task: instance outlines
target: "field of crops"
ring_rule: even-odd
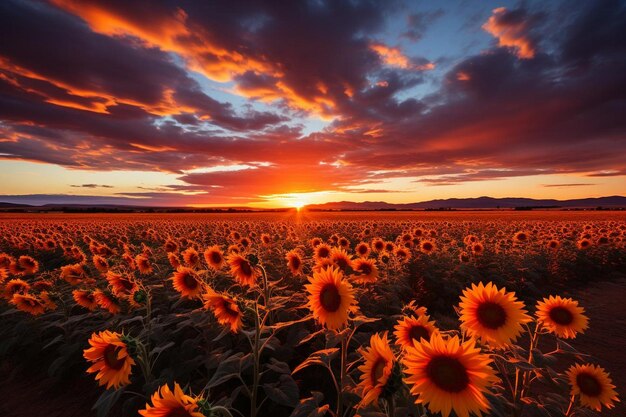
[[[60,387],[77,386],[76,393],[60,393],[65,409],[56,414],[48,409],[46,416],[86,416],[93,405],[93,416],[201,417],[206,416],[371,416],[567,416],[614,415],[624,408],[612,380],[625,370],[598,366],[598,359],[576,349],[576,338],[594,327],[594,319],[571,293],[626,278],[626,216],[617,212],[554,212],[412,213],[312,213],[67,215],[57,214],[0,214],[0,357],[2,374],[21,387],[45,381]],[[28,398],[34,403],[47,403],[50,390]],[[33,415],[26,411],[0,409],[4,416]],[[11,396],[8,384],[2,385],[2,397]]]

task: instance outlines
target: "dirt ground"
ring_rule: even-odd
[[[585,334],[580,335],[571,343],[577,350],[592,355],[597,363],[609,371],[616,386],[622,402],[611,412],[606,411],[602,412],[602,416],[626,416],[626,279],[615,282],[604,282],[588,288],[583,291],[578,291],[573,295],[585,309],[590,321],[590,327]]]

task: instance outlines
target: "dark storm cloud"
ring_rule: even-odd
[[[493,35],[493,45],[480,53],[459,59],[441,78],[439,87],[425,95],[416,93],[425,82],[430,66],[429,57],[407,57],[399,46],[382,42],[390,17],[409,23],[403,37],[417,40],[441,12],[418,13],[399,19],[397,3],[369,1],[218,2],[174,1],[151,2],[55,0],[51,3],[3,2],[0,6],[0,60],[0,153],[7,157],[96,170],[127,169],[158,170],[179,173],[182,180],[196,191],[206,190],[211,197],[230,198],[236,191],[255,199],[257,195],[328,190],[347,190],[387,178],[418,177],[426,184],[450,184],[521,176],[567,173],[595,176],[623,175],[626,171],[626,141],[626,5],[621,1],[590,2],[574,9],[567,1],[551,10],[539,5],[511,9],[499,8],[483,16],[477,28]],[[190,74],[190,70],[217,81],[228,81],[245,102],[263,102],[268,111],[242,110],[207,95]],[[319,132],[303,135],[302,116],[333,118],[333,122]],[[245,163],[254,169],[212,173],[188,172],[194,168]]]

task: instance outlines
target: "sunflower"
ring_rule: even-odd
[[[352,261],[347,251],[342,248],[333,248],[331,251],[330,258],[337,267],[344,272],[347,272],[349,268],[352,268]]]
[[[385,243],[382,239],[378,238],[376,238],[372,240],[372,242],[371,246],[374,251],[378,252],[382,252],[385,248]]]
[[[308,293],[308,305],[312,312],[315,319],[321,324],[331,330],[335,330],[343,328],[348,323],[348,313],[356,303],[354,296],[354,291],[350,283],[343,279],[343,273],[339,270],[333,267],[328,267],[317,272],[314,272],[313,277],[309,278],[310,284],[304,285]]]
[[[403,263],[407,263],[410,258],[410,253],[408,249],[404,247],[398,246],[394,249],[394,254],[399,261]]]
[[[328,258],[323,258],[325,259],[318,260],[312,268],[313,272],[318,272],[328,267],[336,267],[336,265]]]
[[[77,304],[91,311],[96,311],[98,304],[92,291],[86,290],[77,289],[72,292],[73,297]]]
[[[355,252],[358,256],[363,258],[367,258],[371,250],[369,245],[365,242],[361,242],[356,246],[355,251]]]
[[[30,313],[31,315],[36,316],[43,314],[45,311],[45,305],[43,301],[35,296],[27,293],[23,294],[16,293],[12,295],[11,303],[15,305],[18,310]]]
[[[4,295],[7,300],[12,299],[13,295],[17,293],[23,293],[21,294],[27,293],[30,289],[30,285],[25,281],[21,279],[10,279],[6,284],[4,288]]]
[[[83,357],[94,365],[87,369],[88,373],[97,373],[95,378],[101,386],[106,384],[107,389],[113,387],[117,389],[124,385],[130,384],[131,367],[136,363],[128,352],[128,348],[126,344],[122,339],[121,334],[106,330],[98,333],[94,332],[89,340],[90,348],[84,350]]]
[[[331,248],[328,244],[321,243],[316,246],[314,252],[314,256],[315,260],[319,262],[321,260],[329,258],[331,253]]]
[[[300,251],[294,249],[288,252],[285,257],[287,261],[287,265],[292,275],[297,276],[302,274],[303,263]]]
[[[411,393],[416,397],[415,402],[426,404],[429,410],[434,413],[441,412],[443,417],[448,417],[453,409],[458,417],[469,417],[470,413],[479,414],[488,411],[489,403],[485,394],[491,385],[497,381],[494,370],[490,366],[491,360],[487,354],[483,354],[475,345],[475,341],[471,338],[462,344],[457,336],[445,340],[441,335],[437,334],[431,337],[430,341],[423,340],[407,348],[403,360],[407,376],[404,381],[409,385]]]
[[[46,291],[43,291],[39,293],[39,298],[43,304],[46,310],[55,310],[57,307],[57,305],[53,300],[50,294]]]
[[[237,282],[241,285],[253,286],[256,282],[258,272],[256,270],[246,258],[238,254],[233,253],[228,256],[228,263],[230,267],[230,272],[234,277]]]
[[[359,348],[359,352],[363,357],[366,362],[357,368],[361,371],[360,382],[358,385],[362,392],[362,396],[361,405],[367,405],[378,400],[379,397],[384,394],[387,385],[390,379],[396,359],[387,339],[387,331],[381,336],[378,334],[373,334],[370,339],[370,344],[369,348]]]
[[[428,341],[434,333],[439,333],[434,321],[429,321],[429,316],[425,315],[420,315],[415,317],[406,316],[399,320],[394,328],[395,330],[394,334],[396,338],[396,344],[405,349],[408,347],[413,346],[414,342],[419,342],[423,339]]]
[[[550,332],[555,334],[559,337],[567,339],[576,337],[576,333],[582,333],[587,329],[589,320],[584,314],[584,309],[578,306],[578,302],[568,298],[563,298],[559,296],[551,296],[537,303],[536,310],[537,321]]]
[[[518,231],[520,232],[516,232],[513,237],[513,241],[516,243],[524,243],[528,241],[529,240],[529,236],[527,232],[523,231]]]
[[[6,269],[8,270],[12,262],[13,263],[15,259],[11,256],[5,253],[0,253],[0,269]]]
[[[557,240],[553,239],[549,241],[547,245],[549,249],[554,250],[555,250],[559,249],[560,245],[560,242]]]
[[[571,386],[571,396],[579,395],[580,399],[581,405],[600,412],[603,404],[608,409],[614,408],[614,402],[619,402],[617,393],[608,373],[601,367],[590,364],[581,365],[577,364],[571,366],[566,373]]]
[[[37,261],[33,258],[29,256],[24,255],[19,257],[18,262],[25,274],[35,274],[39,269],[39,265]]]
[[[200,278],[192,268],[180,266],[170,279],[172,280],[174,288],[182,295],[180,296],[191,299],[199,297],[202,290],[202,282]]]
[[[138,285],[132,278],[123,276],[122,275],[109,270],[106,274],[106,278],[111,288],[114,295],[118,297],[126,297],[136,289]]]
[[[168,260],[171,266],[176,269],[177,268],[181,265],[179,257],[176,253],[172,252],[168,252],[170,253],[167,253]]]
[[[376,281],[378,276],[378,269],[376,265],[376,261],[373,259],[358,258],[360,259],[353,261],[352,269],[359,274],[354,276],[354,281],[358,283],[372,283]]]
[[[135,261],[138,269],[140,273],[145,275],[153,272],[153,269],[147,256],[143,254],[142,254],[135,256]]]
[[[430,254],[434,252],[436,248],[435,244],[431,241],[425,240],[420,243],[420,251],[425,254]]]
[[[95,267],[98,271],[102,273],[106,273],[109,267],[108,263],[105,258],[99,255],[94,255],[92,259],[92,261]]]
[[[472,284],[471,288],[465,289],[461,298],[460,311],[461,328],[473,337],[480,338],[483,343],[488,343],[496,348],[502,348],[507,346],[516,339],[523,331],[522,325],[531,321],[531,317],[526,314],[523,302],[517,300],[514,292],[506,292],[504,288],[500,289],[490,282],[485,286],[481,281],[478,285]]]
[[[223,266],[225,261],[224,256],[219,246],[215,245],[206,249],[204,253],[204,257],[207,264],[211,268],[216,271],[220,270]]]
[[[152,407],[147,403],[145,409],[139,411],[140,415],[146,417],[204,417],[198,404],[198,398],[194,398],[190,396],[185,395],[183,391],[179,385],[175,382],[173,391],[169,388],[167,384],[159,388],[151,397]]]
[[[86,274],[82,265],[77,263],[78,264],[73,264],[62,266],[61,269],[60,277],[72,285],[78,285],[86,278]]]
[[[203,295],[205,301],[204,305],[206,309],[211,309],[219,324],[226,326],[230,326],[231,332],[236,333],[242,328],[242,321],[243,315],[235,299],[225,295],[216,292],[210,288],[208,288],[207,293]]]
[[[183,257],[183,260],[188,267],[195,268],[200,262],[200,257],[198,253],[193,247],[190,247],[181,253]]]
[[[315,237],[310,240],[310,244],[312,248],[316,248],[318,246],[323,243],[321,239],[319,237]]]
[[[121,311],[121,307],[118,301],[112,293],[111,294],[108,290],[104,291],[99,289],[93,292],[94,298],[97,303],[101,308],[106,310],[112,314],[116,314]]]
[[[164,247],[165,251],[168,253],[172,253],[177,251],[178,250],[178,246],[176,242],[174,240],[170,239],[169,239],[165,242]]]

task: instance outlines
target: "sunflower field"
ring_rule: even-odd
[[[64,413],[45,412],[47,416],[121,416],[168,417],[251,416],[293,417],[550,416],[614,415],[624,409],[612,377],[626,371],[599,365],[600,359],[576,348],[576,338],[594,326],[594,318],[574,295],[603,281],[621,281],[626,277],[626,217],[619,213],[338,213],[287,213],[233,214],[114,214],[110,215],[0,214],[0,364],[7,383],[1,385],[4,398],[13,394],[5,388],[21,378],[50,381],[60,387],[77,385],[80,394],[63,393],[68,407]],[[28,396],[46,410],[46,394]],[[91,402],[87,411],[71,407],[72,401]],[[4,416],[21,416],[29,413],[0,408]]]

